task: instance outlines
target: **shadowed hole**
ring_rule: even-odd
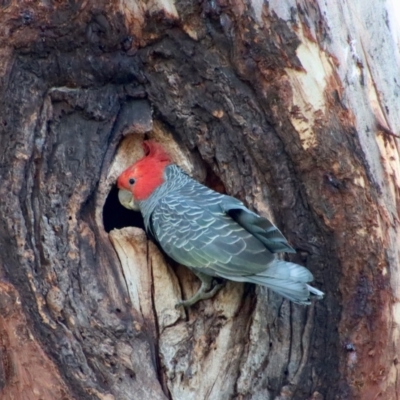
[[[129,210],[122,206],[119,201],[118,196],[118,189],[115,185],[111,190],[106,200],[103,210],[103,220],[104,228],[107,233],[114,229],[119,229],[131,226],[140,228],[144,230],[144,224],[143,219],[140,212]]]

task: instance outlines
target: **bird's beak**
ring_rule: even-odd
[[[135,203],[134,199],[131,192],[123,189],[120,189],[118,193],[118,197],[120,202],[125,208],[136,211],[139,211],[140,209],[137,203]]]

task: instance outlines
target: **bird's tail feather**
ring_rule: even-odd
[[[319,299],[322,299],[324,296],[324,292],[321,291],[309,285],[307,285],[307,287],[311,294],[315,296]]]
[[[303,283],[277,279],[273,278],[267,278],[257,279],[255,276],[253,282],[259,284],[269,288],[275,292],[285,297],[294,302],[304,304],[310,304],[309,293],[307,285]]]
[[[279,279],[285,279],[293,281],[297,281],[306,283],[313,281],[313,276],[311,272],[306,268],[297,264],[276,259],[269,264],[265,271],[262,272],[256,275],[258,276],[267,277]]]
[[[309,282],[313,280],[313,276],[309,270],[302,266],[292,263],[279,260],[274,260],[267,268],[265,271],[256,275],[246,276],[225,276],[225,278],[236,281],[249,282],[265,286],[277,293],[287,298],[293,302],[301,304],[310,304],[310,298],[312,294],[318,298],[322,298],[324,294],[323,292],[307,284]]]

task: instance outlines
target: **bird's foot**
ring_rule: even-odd
[[[220,283],[216,284],[210,291],[211,282],[206,282],[202,281],[202,284],[200,288],[194,296],[193,296],[189,299],[178,302],[175,306],[175,308],[178,308],[182,306],[185,307],[190,307],[199,301],[209,299],[215,296],[218,291],[224,286],[224,283]]]

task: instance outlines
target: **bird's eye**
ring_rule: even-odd
[[[135,179],[134,178],[130,178],[129,180],[129,184],[132,185],[135,183]]]

